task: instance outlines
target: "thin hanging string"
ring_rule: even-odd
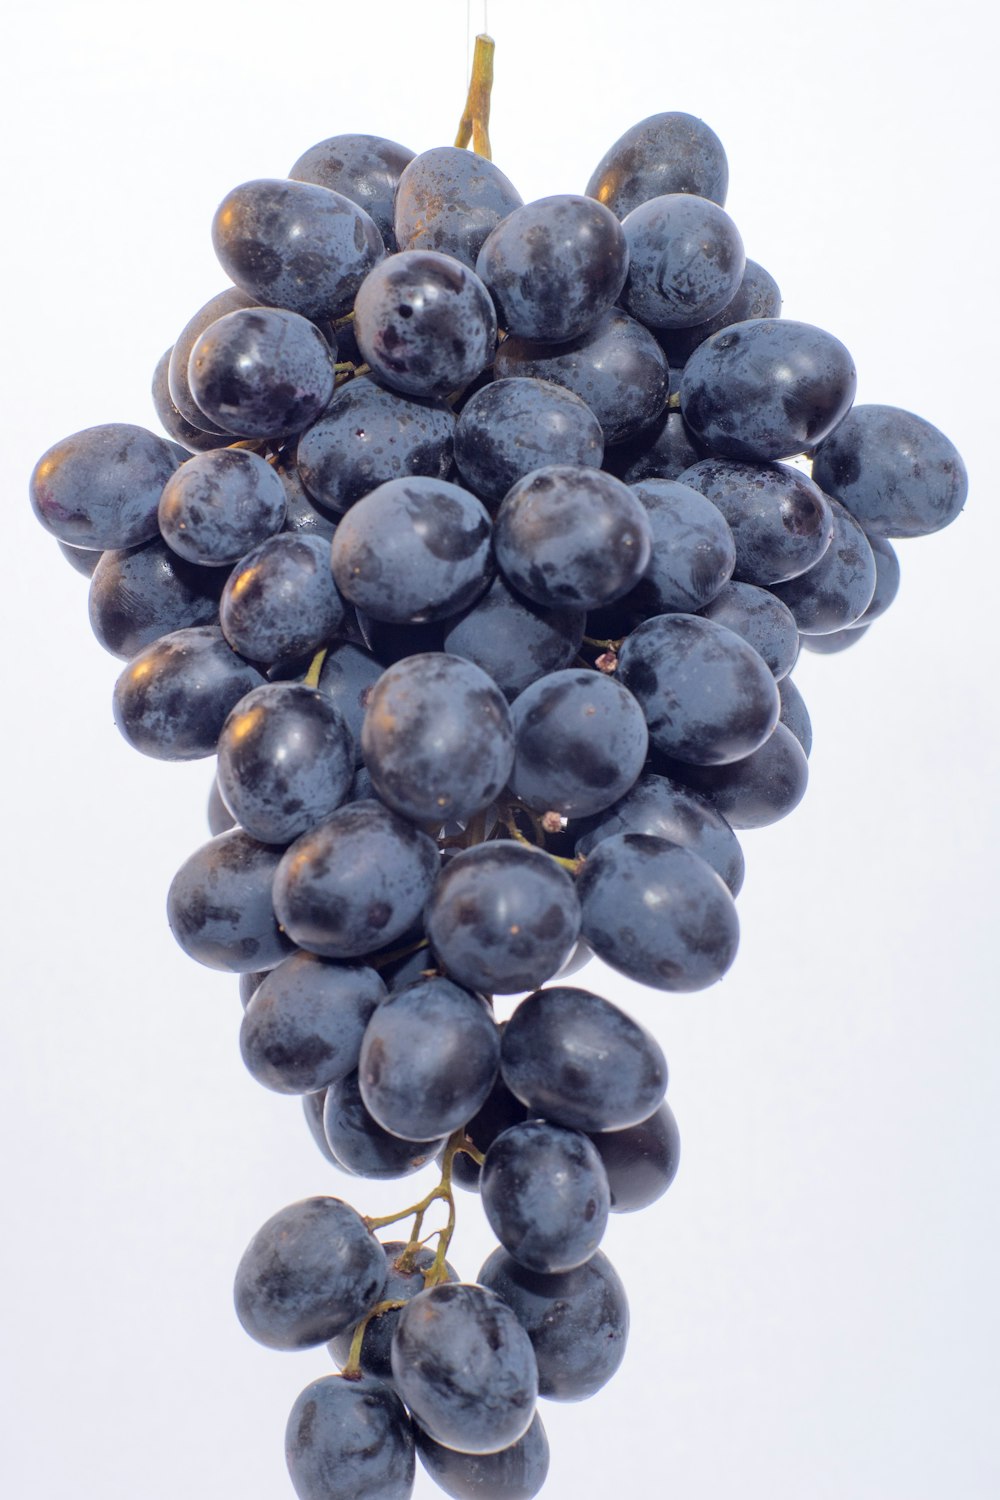
[[[466,76],[463,82],[463,86],[467,86],[472,70],[474,47],[474,33],[472,17],[473,7],[473,0],[467,0],[466,70]],[[482,33],[489,34],[488,15],[488,0],[482,0]]]

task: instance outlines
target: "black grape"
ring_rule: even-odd
[[[89,594],[89,617],[92,630],[99,643],[112,654],[129,660],[162,636],[184,628],[218,624],[220,595],[229,572],[225,569],[211,569],[187,563],[157,538],[137,547],[92,554],[96,561]]]
[[[349,642],[339,642],[330,647],[323,659],[318,684],[319,690],[331,700],[343,717],[350,731],[354,745],[356,766],[361,764],[361,731],[372,688],[382,674],[382,665],[362,647]]]
[[[549,1445],[538,1412],[524,1435],[515,1444],[490,1454],[463,1454],[437,1443],[417,1426],[415,1430],[418,1454],[425,1468],[438,1487],[455,1500],[534,1500],[544,1484],[549,1469]]]
[[[648,516],[652,539],[652,553],[646,571],[625,602],[647,616],[672,611],[697,611],[718,595],[732,575],[737,555],[731,530],[720,510],[696,490],[670,479],[649,478],[630,486]]]
[[[208,450],[227,445],[229,441],[228,435],[208,432],[189,421],[178,408],[170,393],[169,384],[169,369],[172,347],[163,354],[155,367],[151,385],[151,397],[158,419],[170,438],[177,442],[188,452]]]
[[[317,1196],[290,1205],[272,1216],[253,1237],[239,1264],[235,1280],[235,1308],[243,1328],[258,1342],[272,1349],[294,1350],[319,1346],[358,1321],[377,1304],[388,1273],[382,1247],[353,1208],[336,1198]]]
[[[795,735],[779,721],[766,741],[746,758],[726,765],[708,766],[687,766],[670,762],[670,772],[706,797],[735,829],[748,829],[768,826],[784,817],[798,805],[805,793],[808,780],[808,762],[804,751]]]
[[[85,429],[56,442],[38,461],[30,478],[29,495],[36,517],[46,529],[64,543],[95,550],[128,548],[145,542],[158,535],[157,510],[161,489],[178,466],[178,459],[168,442],[159,436],[133,424],[111,423]]]
[[[395,251],[396,245],[393,223],[394,197],[401,174],[415,155],[411,150],[385,138],[362,134],[342,134],[321,141],[301,154],[288,173],[289,179],[315,184],[339,193],[364,209],[378,227],[387,251]]]
[[[442,1140],[411,1141],[387,1131],[372,1118],[361,1096],[357,1071],[333,1083],[326,1091],[323,1114],[325,1137],[339,1165],[352,1174],[372,1180],[394,1180],[413,1174],[431,1161],[446,1142]]]
[[[580,914],[572,878],[543,851],[506,840],[495,840],[458,852],[439,876],[425,911],[427,934],[439,962],[458,983],[491,994],[512,994],[534,989],[557,972],[573,948],[579,930]]]
[[[703,121],[679,111],[655,114],[630,127],[607,151],[588,182],[586,192],[608,206],[620,219],[646,200],[666,194],[691,193],[724,204],[728,185],[728,164],[724,148],[715,133]]]
[[[213,244],[221,264],[236,285],[262,302],[310,318],[334,319],[349,313],[356,293],[367,275],[384,256],[384,246],[378,228],[366,212],[348,198],[323,186],[284,179],[261,179],[242,184],[228,194],[216,212],[212,229]]]
[[[493,679],[507,698],[512,699],[537,678],[570,666],[581,647],[586,619],[585,611],[568,607],[548,609],[522,598],[497,576],[485,594],[465,613],[447,621],[442,644],[443,650],[474,662]]]
[[[256,662],[276,663],[307,656],[333,639],[345,624],[345,607],[332,578],[329,565],[330,544],[323,536],[304,533],[281,533],[266,540],[243,556],[230,575],[220,601],[220,628],[234,649]]]
[[[679,410],[667,410],[629,439],[609,448],[605,454],[605,467],[625,482],[632,485],[649,478],[680,479],[686,483],[685,472],[701,458],[704,449],[694,447],[693,437],[685,425]]]
[[[773,592],[789,609],[800,633],[820,635],[843,629],[860,621],[873,597],[876,580],[876,563],[872,548],[860,524],[846,508],[832,497],[829,501],[834,530],[830,546],[817,563],[807,572],[786,582],[773,585]]]
[[[261,971],[275,967],[290,951],[293,944],[277,924],[270,893],[280,851],[252,839],[241,829],[235,828],[214,838],[187,858],[170,885],[167,900],[167,918],[175,939],[188,955],[204,965],[229,972]]]
[[[319,1378],[304,1389],[293,1406],[286,1428],[286,1462],[298,1500],[330,1500],[334,1495],[360,1500],[410,1500],[415,1472],[414,1431],[405,1407],[388,1384],[366,1374],[349,1380],[337,1375]]]
[[[453,256],[472,269],[487,235],[510,213],[521,205],[522,199],[507,177],[489,159],[464,149],[444,145],[418,154],[401,174],[394,203],[394,227],[399,250],[431,250]]]
[[[621,224],[628,247],[628,274],[620,300],[629,313],[646,326],[657,330],[693,327],[716,315],[733,300],[743,278],[745,263],[744,245],[735,225],[723,209],[710,200],[686,192],[649,199],[630,212]]]
[[[188,382],[197,405],[224,431],[240,438],[277,438],[300,432],[319,416],[334,393],[336,350],[313,323],[293,312],[279,309],[255,307],[231,312],[208,326],[193,345],[188,366]]]
[[[622,834],[603,839],[587,860],[577,880],[583,914],[582,933],[597,955],[611,967],[642,984],[672,992],[703,989],[719,980],[733,963],[738,945],[739,926],[733,899],[723,881],[707,863],[689,850],[652,835]]]
[[[796,661],[799,645],[799,635],[795,619],[788,607],[771,591],[743,582],[728,582],[700,612],[702,616],[723,625],[748,642],[767,664],[776,680],[786,676]]]
[[[746,463],[726,458],[705,458],[681,472],[680,482],[702,493],[724,514],[736,544],[735,579],[766,587],[796,577],[814,566],[828,549],[834,531],[829,502],[810,477],[791,465]]]
[[[503,1131],[490,1145],[481,1170],[480,1193],[486,1217],[502,1245],[522,1266],[548,1274],[571,1270],[585,1263],[595,1252],[605,1231],[610,1202],[607,1178],[597,1153],[586,1135],[542,1120],[529,1120]]]
[[[380,1301],[409,1301],[425,1288],[425,1275],[435,1261],[435,1251],[427,1246],[418,1249],[405,1259],[406,1270],[400,1264],[408,1247],[403,1241],[383,1243],[388,1272]],[[385,1310],[369,1321],[361,1342],[359,1360],[362,1373],[392,1383],[391,1344],[399,1313],[399,1308]],[[328,1347],[332,1358],[342,1367],[347,1363],[354,1331],[352,1327],[332,1339]],[[454,1283],[460,1279],[456,1271],[445,1261],[446,1281]]]
[[[209,567],[233,564],[255,545],[281,530],[286,515],[286,491],[274,469],[257,455],[246,450],[222,448],[190,458],[166,481],[157,510],[160,533],[170,549],[189,562]]]
[[[779,721],[787,727],[799,742],[808,758],[812,747],[812,726],[806,705],[798,688],[789,675],[779,681],[779,691],[781,702]]]
[[[703,323],[687,328],[674,328],[658,330],[658,336],[669,360],[672,372],[679,372],[695,349],[709,337],[732,324],[760,318],[771,318],[780,316],[782,302],[780,290],[772,275],[754,261],[747,259],[742,279],[733,299],[714,316]]]
[[[511,1445],[527,1431],[533,1417],[537,1393],[537,1367],[529,1337],[505,1302],[483,1287],[463,1283],[439,1285],[416,1296],[401,1310],[392,1345],[391,1360],[396,1387],[420,1427],[442,1445],[466,1453],[492,1453]]]
[[[676,1121],[669,1104],[665,1100],[648,1119],[624,1130],[590,1134],[602,1160],[609,1179],[612,1212],[633,1212],[649,1206],[665,1193],[675,1178],[680,1160],[680,1139]]]
[[[550,464],[600,467],[605,443],[599,420],[585,403],[571,391],[550,381],[522,377],[492,381],[474,394],[463,407],[455,433],[455,461],[464,480],[477,495],[489,504],[501,501],[513,484],[534,470]]]
[[[624,1285],[607,1256],[599,1249],[582,1267],[550,1276],[525,1268],[501,1247],[488,1258],[476,1279],[503,1299],[511,1308],[530,1337],[538,1367],[539,1395],[552,1400],[577,1401],[591,1397],[612,1378],[624,1358],[629,1326],[629,1309]]]
[[[168,392],[171,400],[183,418],[196,429],[203,429],[207,436],[217,435],[229,440],[220,428],[203,412],[191,393],[188,377],[188,368],[191,352],[200,335],[215,321],[233,311],[256,306],[256,300],[237,287],[229,286],[205,304],[196,312],[181,331],[172,347],[168,367]]]

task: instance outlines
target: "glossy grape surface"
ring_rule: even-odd
[[[364,1374],[359,1379],[349,1380],[334,1375],[314,1380],[297,1398],[287,1422],[285,1445],[289,1475],[299,1500],[330,1500],[334,1496],[350,1496],[352,1500],[410,1500],[415,1472],[414,1434],[409,1415],[396,1394],[385,1382]]]
[[[571,1270],[585,1263],[595,1253],[605,1230],[610,1201],[606,1175],[598,1154],[585,1134],[535,1119],[511,1127],[496,1138],[489,1148],[481,1170],[480,1193],[486,1217],[504,1248],[521,1264],[531,1270],[549,1274]]]
[[[108,423],[79,431],[52,445],[38,461],[31,475],[29,494],[34,513],[43,526],[61,541],[75,546],[98,550],[127,548],[148,541],[157,535],[157,509],[161,489],[178,466],[178,458],[166,440],[134,424]]]
[[[270,889],[281,852],[250,838],[243,830],[236,828],[221,834],[189,856],[172,880],[167,897],[167,918],[175,938],[186,954],[208,967],[236,973],[271,969],[289,953],[292,944],[276,922]]]
[[[721,204],[725,201],[728,184],[728,164],[724,148],[715,133],[704,122],[691,115],[676,111],[655,114],[630,127],[607,151],[588,182],[586,192],[608,206],[621,219],[643,201],[665,194],[693,193]]]

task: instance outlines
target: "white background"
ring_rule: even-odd
[[[605,1245],[631,1292],[634,1333],[623,1370],[588,1406],[544,1408],[554,1454],[545,1500],[667,1496],[682,1500],[989,1500],[1000,1492],[1000,1461],[988,1428],[999,1406],[997,914],[996,292],[994,50],[986,8],[969,0],[843,3],[494,3],[488,19],[498,43],[493,155],[527,198],[581,189],[607,146],[633,121],[667,108],[706,118],[729,150],[732,212],[750,252],[779,279],[787,315],[824,325],[850,347],[860,371],[859,399],[908,406],[941,426],[965,454],[973,481],[967,512],[941,536],[900,544],[904,585],[892,613],[847,655],[804,659],[798,673],[817,738],[808,798],[787,822],[748,838],[742,950],[731,974],[710,993],[672,998],[593,976],[656,1030],[669,1057],[685,1155],[676,1185],[654,1209],[613,1220]],[[302,149],[332,133],[368,130],[422,149],[452,140],[466,84],[466,3],[279,4],[41,4],[14,19],[3,93],[3,359],[8,541],[3,585],[6,996],[0,1011],[4,1226],[0,1240],[0,1488],[10,1496],[119,1500],[290,1497],[281,1448],[286,1413],[300,1387],[329,1368],[324,1353],[278,1356],[249,1342],[231,1312],[231,1273],[250,1235],[277,1207],[314,1192],[341,1192],[369,1213],[409,1201],[408,1183],[377,1187],[335,1179],[307,1137],[297,1105],[253,1085],[238,1059],[236,980],[196,968],[172,943],[162,908],[172,871],[202,839],[210,766],[144,762],[116,735],[109,703],[119,666],[88,637],[86,587],[30,516],[25,490],[33,460],[63,434],[109,419],[153,423],[147,392],[153,364],[196,308],[226,283],[212,256],[208,225],[218,200],[243,179],[285,174]],[[470,1278],[492,1246],[474,1199],[464,1196],[453,1258]]]

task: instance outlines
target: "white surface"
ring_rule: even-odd
[[[635,1323],[624,1369],[589,1406],[543,1409],[554,1452],[546,1500],[620,1495],[698,1500],[991,1500],[1000,1490],[996,1444],[998,1171],[996,915],[996,488],[995,90],[989,23],[975,3],[703,4],[493,2],[488,19],[498,42],[493,155],[526,197],[582,188],[602,152],[631,122],[668,107],[699,114],[720,134],[730,156],[732,212],[750,251],[783,286],[786,314],[829,327],[856,355],[861,398],[911,407],[943,428],[964,452],[973,479],[968,512],[939,537],[902,544],[903,590],[891,613],[854,652],[800,664],[817,740],[807,801],[786,823],[748,838],[742,949],[732,974],[711,993],[673,998],[606,982],[655,1028],[668,1054],[684,1152],[678,1183],[655,1209],[613,1221],[605,1244],[629,1287]],[[24,488],[34,458],[63,434],[104,420],[152,421],[147,384],[155,361],[194,309],[224,284],[208,236],[214,206],[236,182],[285,172],[305,147],[337,131],[373,131],[420,149],[451,140],[463,104],[466,5],[191,4],[148,9],[100,0],[81,7],[42,2],[15,19],[3,95],[7,506],[15,528],[5,576],[7,983],[0,1021],[5,1232],[0,1242],[3,1309],[1,1489],[14,1497],[290,1497],[281,1451],[285,1414],[299,1388],[327,1368],[323,1352],[282,1358],[249,1342],[231,1313],[231,1272],[249,1236],[278,1206],[315,1191],[340,1191],[308,1139],[296,1106],[253,1085],[238,1059],[236,981],[196,968],[174,946],[161,911],[172,871],[202,839],[210,766],[162,766],[129,752],[111,723],[110,690],[120,667],[88,637],[85,584],[31,519]],[[463,1196],[453,1259],[471,1277],[491,1246],[474,1200]],[[405,1184],[359,1187],[363,1212],[406,1202]]]

